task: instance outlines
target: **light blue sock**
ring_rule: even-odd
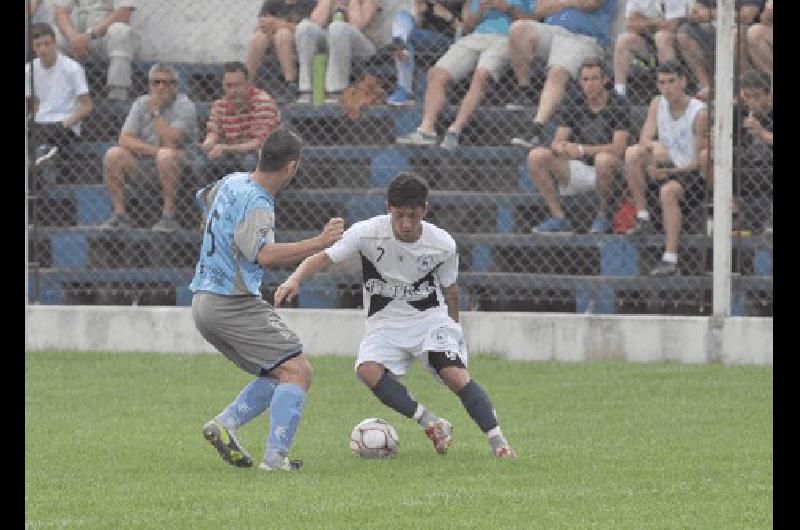
[[[277,384],[275,379],[267,377],[259,377],[243,388],[238,397],[219,414],[216,419],[226,428],[235,430],[243,426],[264,412],[272,400]]]
[[[270,406],[270,425],[264,460],[269,462],[279,455],[287,456],[302,414],[306,393],[300,386],[290,383],[277,385]]]
[[[409,57],[402,61],[395,58],[397,70],[397,84],[409,94],[413,94],[413,79],[414,63],[413,48],[409,47],[408,49],[409,53]]]

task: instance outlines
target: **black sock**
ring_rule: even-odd
[[[417,409],[418,403],[411,397],[406,387],[394,378],[387,369],[375,387],[371,389],[374,394],[382,403],[403,415],[412,419]]]
[[[498,424],[491,401],[488,396],[481,387],[473,379],[457,393],[457,394],[466,410],[479,427],[481,431],[485,433],[498,426]]]

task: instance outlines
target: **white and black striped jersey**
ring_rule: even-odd
[[[424,317],[440,318],[448,315],[442,289],[456,283],[458,270],[458,255],[455,240],[444,230],[423,220],[421,237],[413,243],[400,242],[393,234],[390,216],[386,214],[355,223],[345,231],[341,240],[325,250],[333,263],[359,258],[362,266],[364,307],[366,312],[366,326],[368,331],[377,327],[404,327],[418,323]]]

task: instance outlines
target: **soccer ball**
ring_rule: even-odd
[[[353,454],[363,458],[385,458],[392,457],[396,453],[399,442],[398,434],[393,426],[384,420],[379,418],[369,418],[362,421],[353,428],[350,438],[350,447]]]

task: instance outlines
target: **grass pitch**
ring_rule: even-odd
[[[316,373],[291,455],[305,460],[299,474],[267,473],[226,465],[200,434],[203,423],[221,410],[250,378],[221,357],[143,354],[27,353],[25,374],[25,528],[616,528],[772,528],[772,487],[772,368],[751,366],[644,364],[609,361],[577,364],[514,362],[478,356],[471,360],[470,373],[490,394],[505,434],[521,457],[515,461],[496,461],[491,455],[486,441],[457,399],[416,364],[404,380],[416,397],[455,425],[453,447],[445,457],[438,456],[418,425],[384,407],[355,379],[352,358],[312,357]],[[348,452],[349,431],[360,419],[373,416],[383,417],[397,428],[401,443],[397,458],[384,461],[359,460]],[[242,429],[239,437],[256,460],[262,456],[269,413]]]

